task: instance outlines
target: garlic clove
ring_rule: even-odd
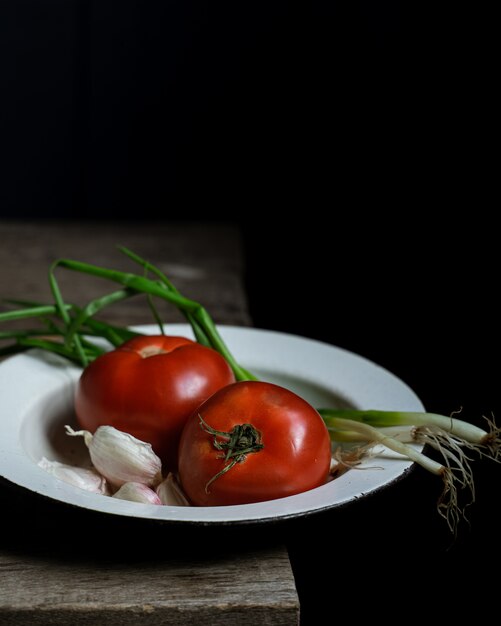
[[[172,473],[169,473],[165,480],[157,486],[156,491],[160,499],[162,504],[174,506],[189,506],[189,503],[175,477]]]
[[[91,460],[94,466],[113,486],[118,487],[128,482],[136,482],[152,487],[156,486],[162,481],[161,460],[154,452],[151,445],[136,438],[111,426],[100,426],[93,435],[88,430],[75,431],[67,424],[66,431],[69,436],[83,436],[90,453]]]
[[[109,491],[106,479],[93,469],[87,469],[66,464],[55,461],[49,461],[45,456],[38,462],[38,466],[57,478],[67,483],[93,493],[104,495],[109,495]]]
[[[112,496],[115,498],[142,503],[159,505],[163,504],[160,498],[149,486],[135,482],[128,482],[123,484],[117,492]]]

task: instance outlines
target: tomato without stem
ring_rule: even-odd
[[[168,469],[174,469],[177,465],[177,452],[180,436],[186,420],[200,404],[221,388],[235,381],[233,373],[224,358],[217,352],[185,338],[159,335],[134,337],[114,350],[99,357],[87,366],[81,376],[76,389],[75,408],[78,421],[81,427],[93,432],[101,425],[110,425],[151,444]]]
[[[326,426],[317,411],[303,399],[285,388],[266,382],[245,381],[232,384],[218,391],[199,407],[187,421],[182,434],[179,449],[179,477],[185,493],[193,505],[212,506],[242,504],[269,500],[297,494],[324,484],[329,474],[331,455],[330,439]]]

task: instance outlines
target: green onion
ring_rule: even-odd
[[[197,302],[189,299],[180,294],[177,290],[169,289],[165,283],[152,280],[135,274],[118,271],[67,259],[60,259],[52,264],[49,275],[54,294],[56,298],[60,313],[64,320],[65,315],[63,311],[64,303],[58,289],[54,274],[56,267],[62,267],[74,271],[97,276],[120,284],[132,291],[158,297],[173,304],[192,321],[192,325],[195,335],[201,328],[207,339],[210,346],[217,351],[226,359],[233,371],[237,380],[255,380],[255,376],[240,366],[236,361],[218,332],[214,323],[203,306]],[[78,350],[78,335],[75,335],[75,346]]]
[[[363,455],[374,445],[380,444],[412,460],[431,473],[441,476],[444,484],[444,488],[438,503],[438,511],[445,519],[451,530],[455,535],[460,518],[465,515],[458,503],[458,489],[466,489],[470,495],[469,505],[475,501],[473,474],[468,453],[473,452],[501,462],[501,449],[500,430],[492,420],[487,420],[489,431],[484,430],[474,425],[458,419],[433,413],[343,409],[329,409],[323,408],[319,411],[330,433],[331,441],[363,441],[366,445],[359,449]],[[423,453],[408,445],[403,441],[413,441],[422,445],[427,444],[441,455],[443,463],[436,462]],[[354,461],[353,453],[349,453],[349,458],[352,465]],[[344,456],[340,453],[341,463]]]
[[[330,419],[339,417],[352,420],[377,427],[408,425],[418,426],[423,425],[433,425],[475,444],[486,445],[492,438],[492,434],[465,421],[433,413],[371,410],[333,409],[318,409],[320,413],[326,422]]]
[[[48,315],[52,315],[58,312],[58,307],[54,305],[39,305],[25,308],[18,310],[0,313],[0,321],[8,321],[31,318],[39,318]],[[70,308],[67,304],[66,309]]]

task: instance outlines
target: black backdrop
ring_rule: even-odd
[[[343,3],[316,1],[308,4],[278,0],[271,2],[207,2],[203,0],[158,2],[70,0],[1,2],[5,97],[4,152],[10,164],[2,184],[3,211],[23,210],[44,214],[121,214],[126,211],[176,216],[187,211],[205,214],[248,211],[270,204],[283,213],[292,202],[314,206],[322,199],[329,207],[347,193],[352,201],[368,198],[378,191],[386,202],[399,193],[389,181],[412,177],[410,158],[424,141],[429,112],[428,92],[444,89],[422,64],[423,52],[431,68],[437,62],[430,60],[432,40],[421,41],[395,1]]]
[[[497,230],[490,216],[489,178],[492,168],[479,142],[489,125],[491,83],[483,80],[485,43],[472,40],[473,26],[456,29],[453,15],[445,25],[390,0],[382,2],[259,2],[98,2],[78,0],[18,0],[0,3],[3,80],[0,215],[4,217],[139,219],[145,218],[231,220],[241,225],[245,244],[250,308],[256,325],[314,337],[359,352],[394,371],[416,390],[429,410],[448,414],[462,407],[464,417],[480,423],[482,413],[500,415],[497,357],[500,349],[496,291],[498,285]],[[472,529],[463,533],[453,550],[445,551],[449,540],[431,510],[418,479],[407,494],[382,496],[378,506],[390,512],[381,520],[372,508],[359,507],[388,546],[385,558],[368,539],[359,544],[381,564],[409,554],[418,561],[428,561],[447,580],[457,580],[457,564],[464,560],[482,568],[495,545],[499,520],[499,471],[483,462],[477,470],[479,485]],[[297,573],[308,616],[319,596],[308,585],[307,567],[315,566],[311,550],[321,548],[318,538],[312,547],[290,549],[293,557],[305,566]],[[360,571],[343,556],[343,572],[356,577]],[[333,519],[319,521],[329,533]],[[331,545],[330,561],[341,558]],[[388,519],[396,521],[390,533]]]

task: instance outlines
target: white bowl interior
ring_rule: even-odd
[[[40,398],[35,407],[27,413],[22,421],[20,432],[20,442],[27,455],[37,464],[43,456],[50,460],[80,466],[90,466],[90,460],[87,448],[82,437],[71,437],[66,434],[65,429],[66,424],[78,430],[73,401],[75,384],[70,381],[61,381],[61,385],[56,389],[48,392]]]

